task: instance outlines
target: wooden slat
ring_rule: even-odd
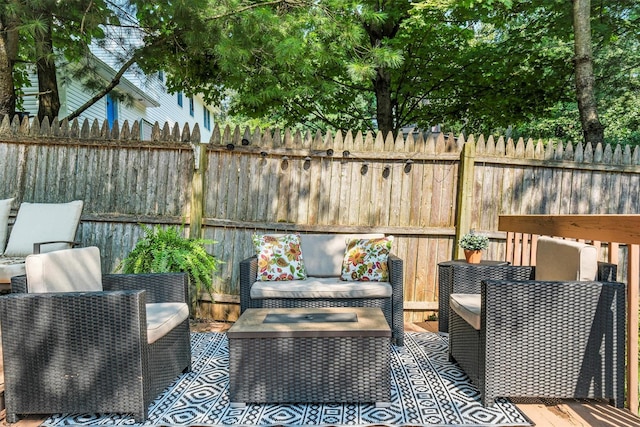
[[[614,242],[640,244],[640,215],[501,215],[498,229],[502,231],[515,231],[543,235],[568,237],[578,239],[584,239],[599,240],[605,242]]]

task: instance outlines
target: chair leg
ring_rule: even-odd
[[[142,423],[146,421],[147,417],[147,412],[145,411],[141,412],[139,412],[134,414],[134,419],[135,423]]]

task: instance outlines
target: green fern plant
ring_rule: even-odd
[[[135,247],[119,265],[116,270],[130,274],[151,273],[184,272],[188,274],[191,288],[191,301],[192,309],[196,308],[198,297],[202,292],[207,292],[211,297],[213,290],[213,281],[212,274],[217,271],[221,261],[206,252],[205,245],[218,243],[212,240],[188,238],[184,237],[184,227],[171,226],[164,229],[157,224],[154,228],[142,225],[144,237],[137,242]]]

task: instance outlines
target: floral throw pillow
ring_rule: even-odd
[[[257,281],[275,281],[305,279],[307,276],[300,246],[300,237],[296,234],[289,234],[285,235],[253,235],[253,242],[256,252],[258,260],[258,268]]]
[[[387,236],[382,238],[368,239],[347,239],[346,244],[346,249],[342,267],[341,279],[347,281],[389,281],[388,266],[388,256],[391,251],[393,236]]]

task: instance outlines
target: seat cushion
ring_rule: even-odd
[[[455,293],[450,295],[450,308],[476,330],[480,330],[481,326],[481,294],[471,294]]]
[[[6,244],[6,240],[8,229],[8,225],[11,208],[14,198],[10,198],[8,199],[0,200],[0,255],[2,255],[5,249]]]
[[[308,277],[336,277],[340,276],[346,248],[346,240],[358,238],[363,239],[379,238],[384,237],[384,234],[376,233],[370,234],[300,234],[302,252],[305,260],[305,265]]]
[[[0,256],[0,283],[10,283],[11,277],[25,274],[25,257],[8,257]]]
[[[149,344],[154,343],[187,319],[189,315],[189,309],[187,303],[169,302],[164,303],[158,303],[146,304],[147,326],[147,340]]]
[[[544,281],[592,281],[596,279],[598,266],[597,261],[597,251],[594,246],[579,242],[544,236],[540,236],[537,243],[536,257],[535,280]]]
[[[83,201],[73,201],[68,203],[31,203],[23,202],[20,206],[15,222],[12,228],[4,255],[9,256],[25,256],[33,253],[33,244],[38,242],[59,241],[74,241],[83,205]],[[40,251],[45,252],[69,248],[68,244],[50,244],[42,247]]]
[[[256,299],[281,298],[389,298],[392,294],[392,288],[389,282],[346,282],[341,280],[337,277],[329,278],[321,278],[309,277],[305,280],[284,281],[276,282],[267,282],[257,281],[252,285],[250,293],[251,298]]]
[[[25,266],[29,293],[64,292],[103,291],[100,255],[98,247],[87,247],[63,250],[42,254],[33,254],[26,257]]]

